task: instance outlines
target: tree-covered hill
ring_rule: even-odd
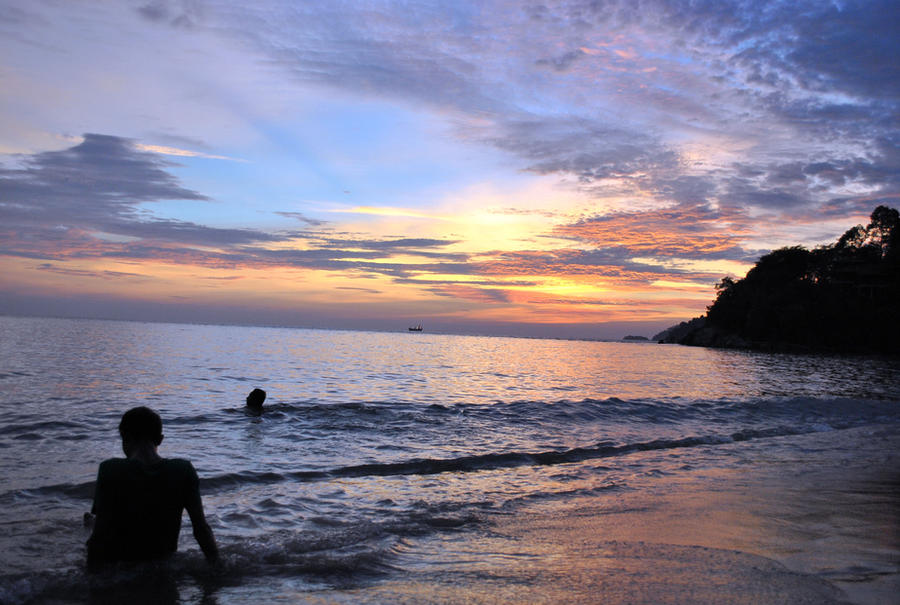
[[[810,250],[797,246],[778,249],[762,257],[743,279],[724,278],[717,286],[717,297],[704,316],[671,328],[656,336],[655,340],[705,346],[862,353],[900,353],[900,213],[895,209],[880,205],[872,214],[869,226],[858,225],[850,229],[834,244]]]

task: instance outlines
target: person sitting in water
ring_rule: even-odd
[[[266,392],[259,388],[254,388],[249,394],[246,399],[246,403],[247,407],[257,411],[261,411],[263,407],[263,404],[266,398]]]
[[[137,407],[126,411],[118,427],[126,457],[104,460],[99,467],[92,510],[95,517],[93,531],[87,543],[88,567],[94,569],[105,562],[154,560],[167,557],[176,551],[183,510],[187,510],[193,527],[193,534],[208,561],[214,564],[218,559],[218,549],[212,532],[205,518],[198,483],[198,476],[190,461],[182,459],[168,459],[158,456],[157,449],[163,439],[161,417],[148,407]]]

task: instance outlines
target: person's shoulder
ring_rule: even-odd
[[[99,466],[100,471],[112,472],[121,469],[123,469],[129,466],[129,460],[125,458],[110,458],[101,462]]]
[[[98,480],[115,482],[131,475],[133,472],[132,466],[129,460],[125,458],[111,458],[100,462],[98,470]]]
[[[188,459],[174,458],[164,458],[163,463],[170,472],[187,473],[191,473],[196,474],[193,464]]]

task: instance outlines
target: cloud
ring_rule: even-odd
[[[743,61],[760,69],[772,71],[793,83],[813,92],[845,93],[859,99],[884,99],[895,101],[900,94],[900,67],[893,59],[900,50],[900,45],[896,33],[896,24],[900,18],[900,6],[889,0],[854,2],[844,4],[808,2],[798,6],[793,3],[779,3],[758,21],[755,28],[748,28],[745,38],[756,42],[738,57]]]
[[[336,289],[341,290],[359,291],[371,294],[381,294],[384,293],[380,290],[369,288],[358,287],[342,286],[337,286]]]
[[[561,72],[567,71],[573,64],[587,54],[584,49],[578,49],[569,51],[555,57],[547,59],[543,58],[536,61],[535,64],[539,66],[546,66]]]
[[[238,159],[225,156],[210,154],[168,146],[140,144],[135,144],[135,148],[142,151],[147,151],[167,155],[182,157],[196,157],[208,159],[212,159],[232,161],[244,161]]]
[[[76,269],[63,267],[50,263],[42,263],[35,268],[39,270],[70,276],[98,278],[107,280],[127,278],[138,278],[142,280],[146,280],[153,279],[149,276],[136,273],[106,270],[102,271],[93,271]]]
[[[0,254],[46,260],[79,260],[100,259],[137,261],[150,260],[165,263],[220,268],[250,268],[285,267],[402,277],[431,272],[466,271],[467,254],[443,252],[458,240],[427,238],[384,238],[337,235],[330,232],[265,232],[260,230],[211,227],[188,221],[155,217],[147,212],[146,205],[166,199],[210,203],[209,197],[183,186],[171,172],[175,165],[133,140],[109,135],[86,134],[83,141],[67,149],[19,157],[19,167],[0,169]],[[45,263],[38,269],[83,276],[110,276],[114,273],[99,273]],[[312,227],[324,224],[296,212],[277,212],[282,216],[294,218]],[[385,262],[399,255],[418,258],[419,262]],[[264,247],[273,243],[281,244],[279,249]]]
[[[449,253],[434,250],[458,243],[458,240],[449,240],[426,238],[389,238],[369,239],[347,238],[333,238],[321,237],[314,243],[323,250],[333,250],[332,254],[344,256],[352,256],[354,250],[373,251],[384,257],[398,255],[407,255],[416,257],[438,259],[457,263],[469,260],[469,255],[464,253]]]
[[[707,205],[698,204],[693,206],[681,205],[663,209],[634,213],[619,212],[583,219],[574,223],[557,227],[555,234],[598,247],[600,252],[608,256],[623,258],[644,257],[694,259],[735,260],[747,262],[755,258],[756,252],[745,249],[741,243],[743,239],[752,235],[754,222],[739,210],[727,212],[714,209]]]
[[[570,174],[575,176],[584,184],[603,179],[640,177],[649,172],[669,172],[678,166],[679,159],[676,153],[667,149],[652,137],[590,119],[565,117],[561,118],[535,117],[531,119],[503,120],[482,136],[485,141],[498,147],[515,153],[529,161],[526,170],[540,174]]]
[[[447,297],[489,304],[500,303],[507,303],[511,302],[509,292],[499,289],[475,287],[462,284],[447,284],[445,285],[428,288],[431,292],[439,296]]]
[[[428,238],[398,238],[394,239],[371,239],[367,240],[357,239],[330,239],[326,240],[326,246],[333,247],[359,248],[373,250],[393,250],[410,251],[425,248],[439,248],[457,243],[457,240],[448,240]]]
[[[326,222],[321,220],[309,218],[303,214],[298,212],[276,211],[275,214],[288,218],[292,218],[297,220],[304,224],[315,227],[324,225]]]
[[[191,28],[201,21],[203,16],[202,5],[198,0],[176,0],[171,2],[167,0],[155,0],[135,9],[138,14],[149,21],[156,23],[167,23],[177,28]]]
[[[24,159],[24,169],[0,169],[5,199],[21,200],[21,203],[58,204],[51,209],[65,211],[68,207],[64,202],[72,198],[89,199],[103,210],[113,209],[121,213],[128,212],[125,208],[139,202],[156,201],[165,199],[206,200],[205,196],[180,186],[176,179],[166,170],[172,165],[136,148],[133,141],[119,137],[96,134],[85,134],[82,142],[68,149],[41,153]]]
[[[120,237],[173,242],[183,245],[222,245],[272,241],[279,241],[281,237],[249,229],[228,229],[209,227],[190,222],[150,216],[143,205],[166,200],[209,202],[208,196],[184,187],[170,171],[175,165],[156,154],[140,150],[133,140],[109,135],[85,134],[82,142],[67,149],[21,157],[19,168],[0,168],[0,219],[8,230],[4,239],[7,253],[11,253],[17,242],[22,254],[32,253],[41,242],[55,241],[60,252],[66,245],[73,247],[96,243],[88,234],[96,233]]]
[[[307,5],[274,0],[246,5],[210,1],[201,12],[194,3],[155,2],[140,8],[145,18],[168,24],[178,15],[191,14],[193,20],[252,49],[303,87],[327,87],[360,99],[375,98],[430,109],[452,126],[460,139],[508,154],[522,171],[573,181],[587,196],[602,197],[612,191],[644,198],[644,207],[711,202],[797,214],[845,194],[837,181],[794,178],[772,168],[773,161],[793,166],[872,160],[881,135],[897,132],[900,67],[894,59],[900,48],[895,28],[900,6],[890,0],[842,3],[774,1],[761,6],[748,0],[670,0],[532,3],[527,6],[511,0],[477,3],[399,2]],[[350,211],[391,216],[437,217],[422,209],[359,207]],[[897,187],[895,172],[874,170],[859,174],[873,187]],[[767,182],[740,180],[736,164],[760,167],[772,176]],[[731,155],[727,163],[693,153],[698,144],[716,154]]]
[[[647,286],[663,278],[676,278],[680,280],[711,282],[718,278],[715,274],[684,269],[669,265],[657,264],[635,260],[636,252],[624,247],[612,247],[596,250],[560,249],[549,251],[520,251],[497,253],[493,258],[483,259],[477,264],[477,274],[499,277],[520,276],[539,276],[543,278],[566,278],[580,283],[611,282],[624,286]]]

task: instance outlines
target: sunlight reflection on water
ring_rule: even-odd
[[[213,528],[240,569],[269,557],[256,571],[280,575],[286,570],[379,570],[414,537],[469,531],[486,511],[503,516],[525,506],[551,508],[578,498],[614,500],[690,472],[701,476],[712,467],[740,470],[763,456],[792,458],[790,436],[898,421],[896,402],[900,361],[761,354],[652,344],[472,337],[417,333],[374,333],[0,317],[0,474],[10,533],[6,565],[11,569],[42,569],[60,531],[62,565],[76,565],[85,536],[78,520],[89,504],[98,461],[121,454],[116,428],[123,409],[143,404],[158,409],[164,420],[163,456],[191,458],[197,468]],[[245,394],[258,385],[269,391],[265,413],[254,415],[244,409]],[[182,548],[193,547],[189,531],[182,531]]]
[[[370,401],[436,403],[487,403],[522,400],[674,398],[699,399],[820,394],[886,396],[885,366],[896,370],[896,364],[876,360],[851,363],[839,358],[764,354],[649,344],[477,337],[429,334],[342,332],[292,329],[133,323],[129,322],[0,318],[5,335],[0,345],[0,358],[7,360],[7,369],[24,371],[34,379],[15,384],[14,391],[3,395],[42,405],[55,396],[69,401],[96,399],[113,403],[156,400],[161,408],[178,407],[186,401],[211,409],[242,405],[244,396],[253,386],[265,385],[273,401],[341,402]]]

